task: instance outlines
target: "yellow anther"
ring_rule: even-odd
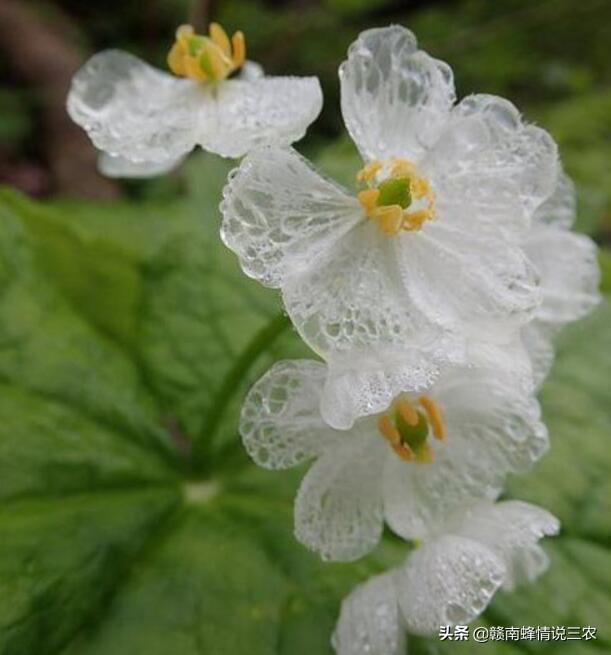
[[[432,449],[429,444],[425,444],[422,450],[418,454],[418,458],[417,456],[418,461],[425,463],[429,463],[433,462],[435,458],[434,453]]]
[[[388,206],[376,207],[375,209],[371,214],[371,218],[376,219],[382,232],[388,235],[392,235],[396,234],[402,229],[403,223],[403,209],[398,205],[392,205]]]
[[[416,426],[419,421],[419,417],[417,412],[407,400],[402,400],[396,403],[397,408],[403,418],[408,425],[412,426]]]
[[[446,436],[446,432],[441,410],[435,401],[429,396],[424,395],[419,398],[419,401],[426,413],[435,437],[440,440],[444,440]]]
[[[390,169],[392,177],[410,177],[416,173],[416,169],[414,164],[408,160],[405,159],[393,158]]]
[[[377,427],[380,434],[389,444],[395,454],[405,461],[412,461],[420,463],[428,463],[434,461],[435,452],[431,445],[431,441],[433,437],[440,440],[445,440],[445,428],[440,407],[430,396],[423,395],[417,401],[403,394],[393,401],[387,412],[377,418]]]
[[[223,52],[227,57],[231,57],[232,50],[231,46],[231,42],[226,32],[221,25],[215,22],[211,22],[209,28],[209,33],[212,40]]]
[[[405,444],[400,443],[398,444],[392,444],[392,449],[399,457],[405,461],[410,461],[414,459],[414,454],[412,450]]]
[[[388,440],[391,445],[400,445],[401,441],[400,433],[396,427],[392,422],[389,417],[384,415],[378,419],[378,429],[380,433],[384,438]]]
[[[368,189],[361,191],[357,194],[357,198],[368,214],[376,210],[376,204],[380,193],[377,188],[368,188]]]
[[[394,235],[401,231],[415,231],[420,229],[425,222],[435,217],[435,197],[428,180],[419,173],[415,165],[407,159],[393,158],[385,162],[373,159],[357,173],[357,181],[361,184],[367,184],[368,188],[360,191],[357,195],[367,217],[376,221],[382,232],[388,235]]]
[[[177,75],[204,82],[217,82],[226,78],[233,72],[242,66],[245,60],[246,52],[244,36],[242,32],[236,32],[230,40],[224,29],[218,23],[210,23],[209,36],[197,35],[190,25],[184,25],[179,27],[176,32],[176,40],[168,54],[167,60],[170,70]]]
[[[246,56],[246,50],[245,39],[244,35],[242,31],[236,31],[232,37],[233,57],[233,64],[235,69],[240,68],[244,64]]]
[[[356,178],[358,183],[370,182],[377,174],[383,166],[382,162],[378,160],[372,160],[364,167],[358,172]]]

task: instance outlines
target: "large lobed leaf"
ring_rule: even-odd
[[[219,243],[216,204],[228,168],[214,159],[203,159],[189,169],[189,200],[161,207],[91,207],[66,203],[51,208],[35,204],[6,190],[0,194],[0,497],[0,654],[130,655],[305,655],[330,653],[329,639],[342,597],[357,581],[399,560],[406,551],[389,537],[373,556],[354,565],[322,564],[292,538],[292,499],[299,476],[258,470],[244,456],[236,432],[239,405],[246,387],[276,359],[305,353],[283,314],[276,295],[242,276],[232,255]],[[553,439],[553,450],[533,474],[511,481],[511,495],[543,504],[562,517],[564,534],[548,546],[553,566],[539,584],[497,598],[484,620],[495,625],[597,624],[600,638],[588,653],[610,645],[608,577],[611,570],[608,472],[611,456],[606,440],[611,426],[608,391],[611,362],[610,308],[606,307],[564,335],[556,369],[542,396]],[[462,652],[434,640],[411,640],[411,652]],[[482,653],[537,651],[537,644],[478,646]],[[574,643],[556,643],[554,653],[575,653]]]

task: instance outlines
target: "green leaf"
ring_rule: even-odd
[[[309,355],[285,318],[276,294],[247,279],[218,238],[218,200],[228,167],[214,158],[195,158],[186,169],[186,199],[176,203],[102,206],[63,202],[41,206],[9,191],[0,192],[0,462],[0,655],[220,654],[303,655],[331,653],[329,640],[342,597],[359,581],[402,560],[406,546],[389,536],[372,556],[352,565],[326,564],[300,546],[292,535],[292,500],[302,471],[273,473],[259,469],[245,457],[236,430],[241,399],[248,385],[277,358]],[[510,495],[545,504],[563,519],[563,535],[548,546],[553,566],[538,584],[498,597],[482,621],[494,624],[587,623],[599,626],[599,648],[608,647],[609,583],[609,453],[606,441],[611,421],[607,390],[611,361],[608,326],[611,310],[605,305],[591,318],[562,335],[557,366],[542,395],[554,447],[534,473],[511,481]],[[536,645],[522,645],[479,645],[483,653],[536,652]],[[450,652],[436,640],[411,640],[410,652]],[[355,171],[330,155],[327,163],[351,179]],[[565,655],[575,652],[568,641],[553,651]]]

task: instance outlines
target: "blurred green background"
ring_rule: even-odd
[[[302,472],[272,473],[258,469],[246,458],[236,433],[240,403],[246,388],[278,358],[309,355],[283,314],[277,295],[246,278],[218,237],[218,200],[231,163],[199,152],[168,177],[136,182],[108,181],[96,174],[94,149],[65,113],[64,102],[71,76],[91,53],[110,47],[124,48],[163,68],[176,25],[189,21],[202,29],[211,18],[246,33],[249,57],[262,63],[269,73],[318,74],[325,92],[324,112],[298,147],[331,174],[349,185],[360,163],[343,129],[339,107],[337,67],[360,30],[396,22],[410,27],[428,52],[451,63],[460,96],[477,91],[505,95],[558,140],[566,168],[579,185],[578,229],[591,234],[602,247],[603,290],[611,291],[611,267],[604,249],[611,241],[611,2],[600,0],[393,2],[385,0],[273,0],[49,2],[0,1],[0,247],[0,655],[314,655],[331,653],[329,639],[342,597],[360,580],[402,560],[407,547],[389,534],[374,555],[354,564],[323,564],[292,537],[292,500]],[[545,545],[553,563],[541,581],[510,594],[499,594],[480,622],[496,626],[561,625],[598,627],[594,642],[460,644],[410,638],[410,655],[611,654],[611,398],[611,309],[606,301],[591,317],[563,331],[556,365],[540,396],[553,447],[532,473],[510,479],[506,495],[542,504],[562,519],[563,534]]]

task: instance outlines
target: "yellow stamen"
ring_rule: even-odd
[[[376,207],[371,214],[371,217],[377,220],[380,228],[382,232],[388,235],[392,235],[396,234],[402,229],[403,221],[403,209],[398,205],[392,205],[388,206]]]
[[[232,36],[233,58],[233,64],[235,69],[240,68],[244,64],[246,56],[246,51],[245,38],[243,32],[238,31]]]
[[[408,425],[412,426],[416,426],[419,421],[419,417],[417,412],[411,405],[407,400],[402,400],[396,403],[397,408],[401,415]]]
[[[167,60],[169,68],[174,74],[203,82],[217,82],[226,78],[243,65],[246,55],[246,49],[244,36],[242,32],[236,32],[230,40],[224,29],[217,23],[211,23],[208,36],[196,35],[191,25],[181,25],[176,32],[176,40],[168,54]]]
[[[388,416],[383,416],[378,419],[378,429],[382,436],[388,440],[391,445],[399,445],[401,441],[400,433],[396,427],[392,422]]]
[[[231,57],[231,42],[226,32],[221,25],[215,22],[211,22],[209,28],[209,33],[212,40],[223,52],[227,57]]]
[[[365,211],[367,217],[377,221],[383,233],[393,236],[402,230],[415,231],[421,229],[424,223],[435,218],[435,197],[428,180],[421,175],[414,164],[407,159],[393,158],[386,162],[372,160],[357,173],[357,181],[361,184],[369,184],[367,188],[356,194]],[[385,198],[389,199],[388,192],[388,180],[395,181],[401,195],[395,197],[400,204],[388,204],[380,205],[380,187],[385,189]],[[377,177],[379,186],[373,186]],[[384,179],[379,181],[380,172]],[[409,193],[404,193],[407,186]]]
[[[363,168],[358,172],[356,178],[359,183],[371,181],[377,174],[383,166],[382,162],[378,160],[372,160]]]
[[[392,449],[399,457],[405,461],[410,461],[414,459],[414,454],[412,450],[405,444],[392,444]]]
[[[428,396],[424,395],[419,398],[419,401],[426,413],[434,434],[437,439],[444,440],[446,436],[446,433],[441,410],[435,401]]]
[[[368,188],[368,189],[361,191],[356,195],[361,204],[365,209],[368,214],[374,211],[376,207],[376,203],[380,193],[377,188]]]

